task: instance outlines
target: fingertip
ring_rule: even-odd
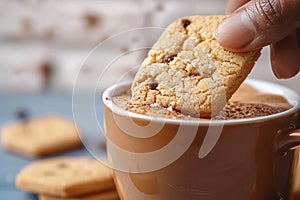
[[[295,34],[293,34],[271,45],[271,59],[272,69],[275,76],[279,79],[287,79],[292,77],[299,73],[300,67],[300,49],[298,45],[298,40]]]
[[[221,46],[227,49],[239,51],[243,51],[244,48],[254,40],[255,36],[255,29],[251,21],[244,12],[245,11],[240,11],[236,13],[235,13],[228,18],[221,22],[217,28],[216,27],[215,34],[216,40],[218,41]]]
[[[295,76],[299,73],[300,69],[300,68],[293,68],[293,70],[284,71],[278,70],[280,68],[278,67],[272,67],[272,70],[276,78],[281,79],[287,79],[291,78]],[[271,65],[273,66],[273,64]]]

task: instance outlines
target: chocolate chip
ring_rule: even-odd
[[[148,85],[150,86],[151,90],[156,90],[156,89],[158,85],[159,84],[155,81],[153,80],[149,82]]]
[[[186,19],[182,19],[182,21],[181,21],[184,28],[185,28],[192,23],[191,22],[191,21]]]
[[[172,61],[172,59],[173,61],[176,56],[177,55],[170,55],[168,54],[163,57],[163,61],[164,63],[168,63]]]
[[[29,114],[27,110],[24,109],[20,109],[16,111],[16,115],[17,119],[18,119],[24,122],[27,122],[29,118]]]
[[[68,168],[68,165],[65,163],[59,163],[58,166],[58,168],[63,169]]]

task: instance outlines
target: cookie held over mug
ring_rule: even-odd
[[[214,32],[219,23],[228,16],[190,16],[177,20],[168,27],[149,52],[147,57],[144,61],[135,78],[132,87],[132,96],[130,104],[139,106],[144,105],[157,104],[195,117],[208,118],[213,117],[219,113],[233,94],[239,87],[249,74],[260,54],[260,50],[242,53],[237,53],[231,52],[221,47],[214,36]]]

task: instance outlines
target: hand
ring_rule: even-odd
[[[227,14],[234,12],[231,16],[223,21],[216,30],[216,37],[218,41],[224,48],[238,52],[242,52],[254,50],[271,44],[271,60],[273,72],[277,78],[289,78],[297,74],[300,68],[300,0],[228,0],[227,10]]]

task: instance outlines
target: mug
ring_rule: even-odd
[[[283,95],[293,107],[283,112],[262,117],[230,120],[201,120],[177,119],[149,116],[130,112],[115,105],[112,99],[115,95],[120,95],[130,89],[130,84],[118,84],[109,88],[103,93],[104,111],[104,130],[107,141],[107,149],[109,164],[113,169],[114,180],[119,194],[122,200],[248,200],[286,200],[293,199],[293,193],[297,168],[299,151],[296,147],[300,144],[300,114],[300,98],[297,93],[281,85],[258,80],[246,80],[246,83],[262,92]]]

